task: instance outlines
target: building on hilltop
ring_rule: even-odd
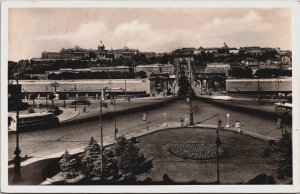
[[[97,50],[95,52],[96,58],[101,59],[107,59],[107,55],[106,57],[107,54],[107,51],[105,50],[105,46],[102,42],[102,40],[101,40]]]
[[[239,51],[244,53],[247,54],[256,55],[260,55],[262,51],[261,47],[254,46],[252,47],[240,47]]]
[[[118,49],[114,50],[114,58],[117,59],[122,58],[131,59],[133,56],[134,55],[138,54],[139,51],[134,49],[131,49],[125,46],[124,48],[120,49]]]
[[[83,49],[78,46],[73,47],[75,48],[66,49],[62,48],[60,52],[62,59],[73,60],[77,60],[89,57],[89,55],[91,51],[92,50]]]
[[[62,58],[62,57],[60,52],[51,52],[43,51],[42,54],[42,59],[50,59],[61,60]]]
[[[97,50],[79,48],[81,47],[77,46],[73,48],[66,49],[62,48],[59,52],[51,52],[43,51],[42,54],[42,59],[45,60],[50,60],[48,59],[57,60],[77,60],[89,58],[93,58],[101,60],[110,60],[122,58],[130,59],[140,51],[134,49],[130,49],[127,47],[120,49],[113,50],[113,49],[109,50],[105,50],[105,45],[100,40],[100,44],[98,46]]]

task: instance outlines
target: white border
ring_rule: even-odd
[[[1,92],[1,123],[3,127],[1,131],[1,192],[28,193],[40,193],[44,192],[61,193],[69,192],[76,193],[89,193],[93,192],[110,193],[156,193],[154,192],[166,193],[229,193],[293,193],[300,192],[299,184],[300,182],[299,165],[295,165],[300,161],[298,148],[300,147],[299,140],[300,120],[295,118],[300,118],[300,101],[299,97],[300,93],[300,87],[299,83],[300,73],[300,67],[298,63],[300,62],[300,41],[299,37],[300,33],[299,25],[300,11],[300,4],[296,0],[284,1],[193,1],[167,1],[63,1],[35,1],[18,1],[11,1],[3,2],[1,6]],[[56,8],[61,7],[65,8],[94,7],[123,7],[147,8],[151,7],[155,8],[159,7],[164,8],[231,8],[288,8],[292,9],[292,35],[293,73],[293,103],[294,107],[293,114],[293,181],[293,185],[207,185],[191,186],[187,185],[181,186],[91,186],[12,186],[8,185],[8,176],[7,172],[8,166],[7,160],[8,156],[7,149],[8,142],[6,126],[7,120],[7,72],[8,50],[8,9],[11,8]]]

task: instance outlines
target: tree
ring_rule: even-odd
[[[100,176],[102,172],[101,171],[101,148],[99,144],[95,141],[93,137],[92,136],[89,143],[85,148],[82,157],[81,161],[82,167],[82,172],[89,178],[90,178],[94,176]]]
[[[278,178],[284,178],[284,176],[292,177],[292,139],[290,134],[286,132],[285,133],[280,139],[278,144],[279,148],[279,158],[276,162],[277,166]]]
[[[34,101],[33,102],[33,107],[35,107],[35,99],[37,98],[37,94],[36,93],[32,93],[31,95],[30,93],[30,100]]]
[[[64,93],[60,95],[60,97],[64,102],[64,109],[65,107],[65,100],[68,99],[67,94]]]
[[[142,78],[146,78],[147,76],[147,75],[145,71],[140,71],[138,74],[139,77]]]
[[[64,177],[68,179],[76,177],[79,174],[76,171],[75,167],[77,163],[76,159],[72,158],[72,157],[67,150],[66,150],[64,154],[62,155],[60,160],[59,162],[61,173]]]
[[[237,68],[231,68],[229,71],[229,76],[232,77],[239,78],[243,78],[244,76],[244,72],[243,68],[239,67],[235,67]]]
[[[246,66],[243,70],[244,79],[245,78],[252,78],[253,76],[253,72],[251,68],[247,67]]]
[[[137,174],[142,171],[143,168],[145,163],[145,158],[143,154],[139,153],[139,149],[134,145],[133,141],[129,140],[128,140],[123,136],[117,139],[117,143],[115,146],[115,151],[116,155],[118,158],[118,167],[124,176]]]
[[[49,94],[49,99],[50,99],[52,103],[52,108],[54,105],[54,100],[56,96],[52,93]]]

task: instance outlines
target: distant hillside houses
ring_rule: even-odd
[[[136,66],[135,71],[137,72],[144,71],[148,78],[151,74],[156,73],[160,73],[172,75],[174,74],[174,65],[170,64],[158,64],[159,63],[155,64],[145,65],[140,65]]]
[[[224,43],[224,46],[220,47],[203,47],[201,46],[197,49],[192,47],[177,49],[173,51],[173,54],[177,55],[181,54],[182,55],[197,55],[205,53],[209,53],[221,55],[223,54],[224,55],[233,53],[234,54],[238,53],[239,50],[236,48],[234,48],[228,47],[226,43]]]

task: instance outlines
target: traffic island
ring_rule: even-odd
[[[217,174],[219,174],[221,184],[292,184],[292,178],[277,179],[277,167],[274,161],[278,158],[278,154],[274,153],[266,156],[263,151],[268,147],[269,142],[258,138],[243,134],[233,133],[232,131],[220,130],[220,138],[222,143],[217,153],[215,144],[216,138],[216,130],[212,128],[202,128],[194,126],[193,127],[175,128],[154,131],[134,136],[136,145],[145,158],[152,163],[151,169],[144,173],[135,175],[135,179],[128,182],[124,179],[116,180],[105,180],[93,179],[89,180],[85,179],[81,179],[77,182],[65,180],[63,184],[81,185],[98,184],[108,185],[115,184],[119,185],[128,184],[145,185],[150,184],[218,184],[217,178]],[[59,159],[57,159],[45,168],[53,175],[59,173],[58,163]],[[47,180],[45,184],[62,184],[59,182],[51,182],[51,177],[44,175]],[[217,165],[219,165],[219,170],[217,173]],[[112,144],[105,148],[108,149]],[[53,173],[52,169],[57,170]]]

